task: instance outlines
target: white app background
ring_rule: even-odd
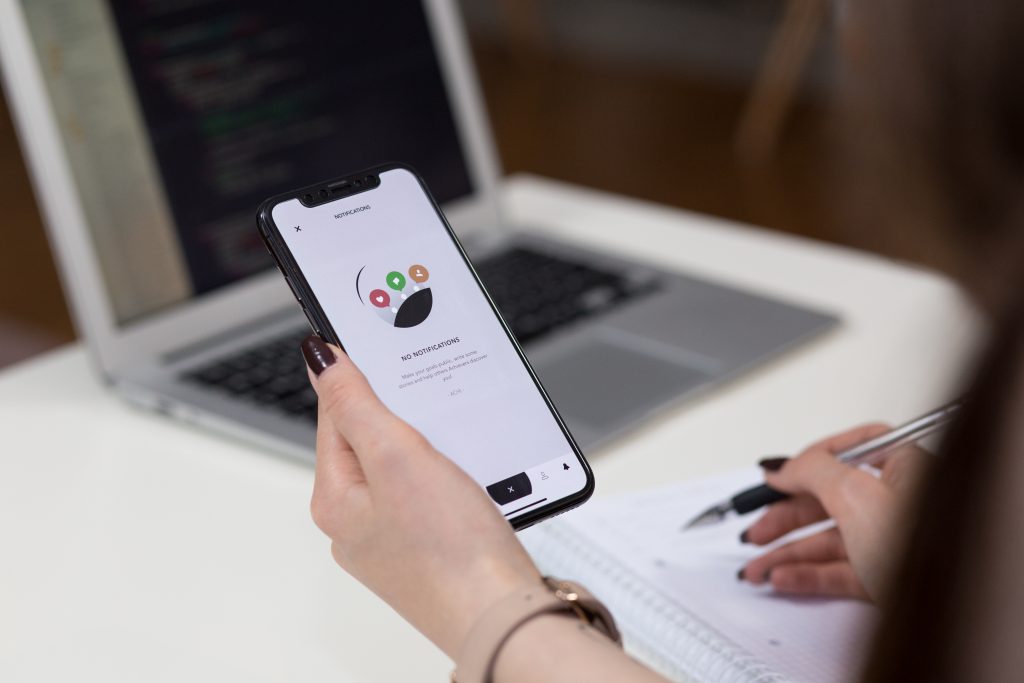
[[[379,188],[310,209],[293,199],[273,209],[273,219],[350,357],[362,369],[376,393],[390,409],[407,421],[484,486],[553,460],[567,457],[576,462],[570,446],[413,174],[398,168],[381,174]],[[394,327],[395,312],[373,306],[369,294],[376,289],[388,293],[391,308],[401,309],[402,295],[413,296],[415,287],[430,289],[432,304],[426,320],[409,328]],[[575,467],[563,495],[582,489],[586,479],[581,467]],[[387,274],[397,271],[406,279],[401,291],[388,287]],[[415,282],[410,267],[423,266],[430,276],[422,283]],[[338,217],[345,212],[365,206],[370,208]]]

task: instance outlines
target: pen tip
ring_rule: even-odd
[[[705,511],[685,524],[680,529],[681,533],[697,527],[702,526],[712,523],[712,521],[709,517],[709,512]]]
[[[680,529],[680,531],[686,531],[695,528],[713,525],[723,521],[731,508],[728,503],[723,503],[711,507],[701,513],[691,520]]]

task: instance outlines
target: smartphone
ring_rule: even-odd
[[[396,164],[378,167],[273,197],[260,206],[257,223],[261,234],[317,335],[345,349],[382,401],[481,484],[516,530],[582,504],[595,488],[592,471],[476,273],[458,239],[421,178],[408,166]]]

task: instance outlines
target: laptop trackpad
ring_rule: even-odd
[[[708,375],[698,369],[640,352],[602,339],[589,339],[560,354],[535,364],[536,371],[559,411],[581,443],[600,426],[600,432],[607,433],[640,417],[653,408],[707,381]]]

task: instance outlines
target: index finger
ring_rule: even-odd
[[[768,485],[789,494],[808,494],[821,499],[826,490],[834,489],[838,481],[849,476],[854,469],[838,461],[835,456],[854,446],[888,431],[890,427],[881,423],[869,423],[848,430],[813,443],[794,458],[777,458],[776,467],[768,467],[769,461],[761,461],[766,470],[765,475]]]

